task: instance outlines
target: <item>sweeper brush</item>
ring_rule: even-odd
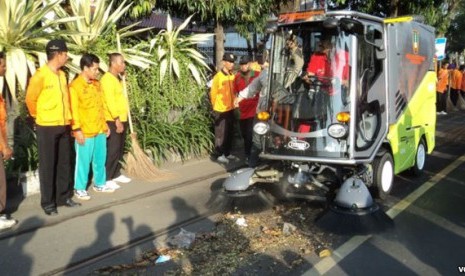
[[[394,222],[382,209],[378,204],[374,202],[367,187],[360,179],[353,177],[344,182],[334,200],[329,206],[325,212],[316,219],[316,225],[323,230],[329,232],[342,235],[362,235],[378,233],[385,231],[394,226]]]

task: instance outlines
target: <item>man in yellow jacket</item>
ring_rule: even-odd
[[[86,190],[89,177],[89,167],[92,165],[94,189],[97,192],[110,193],[114,192],[114,189],[106,185],[106,173],[105,169],[106,155],[106,143],[107,137],[110,133],[105,119],[104,110],[104,96],[97,78],[99,71],[99,58],[92,54],[84,54],[80,61],[81,74],[75,79],[71,83],[69,87],[70,93],[72,117],[72,128],[75,139],[76,158],[74,184],[75,194],[76,198],[89,201],[90,197]]]
[[[104,74],[100,81],[105,98],[106,107],[105,110],[105,117],[111,133],[107,141],[106,175],[107,181],[107,185],[113,188],[119,188],[119,185],[114,182],[127,183],[131,181],[131,179],[121,173],[121,166],[120,161],[122,161],[124,153],[124,147],[126,136],[128,121],[128,103],[123,91],[123,85],[121,79],[121,75],[125,73],[125,61],[123,56],[118,53],[113,53],[109,55],[109,71]]]
[[[235,56],[230,53],[225,53],[222,60],[223,68],[214,76],[210,92],[210,98],[214,114],[215,138],[215,151],[218,156],[216,161],[223,163],[228,163],[230,159],[234,159],[235,157],[231,155],[234,121],[234,80],[235,76],[233,70],[235,60]]]
[[[13,153],[12,149],[9,147],[7,137],[7,115],[6,106],[3,98],[0,92],[0,213],[2,213],[6,207],[7,191],[7,186],[4,163],[4,160],[7,160],[11,158]],[[9,229],[18,223],[16,220],[9,218],[4,214],[0,216],[0,231]],[[0,77],[4,76],[6,72],[6,58],[4,53],[0,51]]]
[[[68,50],[66,44],[63,40],[51,40],[46,44],[47,64],[38,69],[34,75],[30,79],[26,95],[26,104],[30,114],[35,119],[38,148],[39,166],[39,175],[41,195],[41,206],[47,215],[58,215],[57,206],[63,205],[69,207],[79,206],[80,204],[73,201],[71,198],[73,194],[71,165],[70,161],[71,151],[70,125],[71,121],[71,114],[69,100],[69,95],[65,73],[60,68],[66,64],[68,58],[67,54]]]

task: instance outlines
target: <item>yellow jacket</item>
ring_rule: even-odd
[[[26,95],[26,104],[30,114],[38,125],[45,126],[56,126],[69,125],[71,121],[71,115],[68,90],[66,77],[63,71],[59,70],[57,75],[46,65],[44,65],[36,71],[36,72],[30,79]]]
[[[234,109],[234,85],[233,83],[235,75],[233,74],[227,75],[222,71],[220,71],[214,76],[210,92],[210,98],[212,105],[214,111],[221,112],[225,112]]]
[[[128,103],[126,98],[123,92],[123,86],[120,80],[115,76],[109,72],[106,72],[102,77],[100,81],[101,86],[104,94],[105,100],[105,117],[107,121],[115,121],[118,117],[122,122],[126,122],[128,119]]]
[[[76,130],[80,129],[85,137],[93,137],[100,133],[106,132],[108,128],[105,118],[104,111],[104,97],[99,82],[95,80],[89,82],[79,75],[75,80],[73,80],[69,86],[71,103],[72,119],[72,129]]]

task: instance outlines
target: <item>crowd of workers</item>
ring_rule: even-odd
[[[448,62],[442,62],[438,71],[437,76],[438,79],[436,88],[437,94],[437,115],[446,115],[448,107],[448,101],[451,109],[461,108],[460,105],[465,105],[465,65],[456,66],[456,64],[451,64]]]
[[[121,173],[121,163],[123,156],[128,118],[128,103],[123,84],[125,69],[124,57],[118,53],[109,54],[109,70],[98,80],[100,59],[95,55],[90,53],[83,54],[80,63],[81,73],[69,84],[62,68],[68,60],[68,49],[64,40],[49,40],[46,46],[47,63],[38,69],[30,79],[26,93],[26,103],[30,116],[34,118],[38,149],[40,191],[41,197],[40,204],[45,214],[51,216],[58,215],[58,206],[77,207],[82,205],[72,199],[89,200],[88,188],[92,187],[95,192],[104,193],[111,193],[120,188],[119,183],[127,183],[132,180]],[[7,115],[3,97],[0,97],[0,213],[4,212],[6,205],[6,182],[4,162],[12,157],[14,151],[8,146],[7,131]],[[0,231],[12,228],[18,222],[4,213],[0,218]],[[0,77],[5,76],[7,59],[4,53],[0,53]],[[88,174],[92,166],[92,175]]]

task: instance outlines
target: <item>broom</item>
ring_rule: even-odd
[[[126,82],[126,78],[123,74],[122,78],[123,88],[123,93],[127,101],[128,119],[130,132],[131,144],[131,149],[128,153],[126,159],[125,166],[125,170],[127,174],[133,177],[145,180],[154,181],[159,181],[168,179],[172,177],[172,173],[157,168],[152,161],[146,154],[142,149],[139,144],[137,139],[137,135],[134,131],[133,125],[132,118],[129,106],[129,101]],[[119,36],[117,33],[117,38],[118,50],[121,54],[121,46]]]

